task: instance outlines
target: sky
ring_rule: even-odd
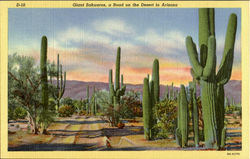
[[[174,82],[174,85],[186,84],[193,79],[189,72],[191,67],[189,62],[185,44],[185,38],[189,35],[193,37],[194,42],[198,44],[198,8],[135,8],[76,8],[25,8],[20,9],[13,8],[9,9],[8,22],[8,54],[16,53],[20,55],[33,56],[39,64],[40,53],[41,37],[46,34],[48,41],[48,61],[56,61],[57,54],[60,54],[60,62],[63,66],[63,70],[67,72],[67,80],[89,81],[102,82],[108,82],[108,75],[109,69],[115,70],[115,63],[117,47],[121,46],[121,74],[124,74],[124,83],[141,84],[147,75],[152,73],[153,59],[159,58],[160,78],[160,83],[165,85]],[[222,56],[225,36],[228,20],[231,13],[236,13],[238,17],[238,21],[233,69],[231,80],[241,80],[241,10],[236,8],[215,8],[215,19],[217,62],[217,67],[219,66]]]

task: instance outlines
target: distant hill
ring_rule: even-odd
[[[90,95],[91,95],[93,91],[93,87],[95,86],[96,90],[99,90],[106,89],[108,92],[109,88],[108,83],[100,82],[93,82],[75,81],[67,80],[66,87],[66,89],[63,97],[69,97],[73,99],[82,99],[86,98],[86,88],[88,84],[89,86]],[[228,99],[229,97],[229,102],[233,96],[235,103],[237,103],[241,102],[241,81],[234,80],[230,80],[225,86],[225,94]],[[141,84],[126,84],[127,88],[127,90],[133,90],[138,91],[142,93],[142,89],[143,85]],[[160,96],[163,97],[165,92],[165,86],[161,85],[160,88]],[[179,91],[179,87],[174,87],[175,91],[177,88]],[[199,95],[199,87],[198,90],[197,88]]]

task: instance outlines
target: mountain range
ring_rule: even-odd
[[[71,80],[67,80],[66,82],[66,86],[64,96],[62,97],[69,97],[73,99],[78,99],[78,100],[87,98],[86,97],[86,91],[87,85],[89,86],[89,90],[90,96],[91,96],[93,92],[93,88],[94,86],[96,90],[102,90],[104,89],[108,91],[109,89],[109,85],[108,83],[100,82],[88,82]],[[241,103],[241,81],[237,80],[231,80],[224,86],[225,90],[225,95],[229,100],[230,101],[233,99],[235,103]],[[133,90],[142,93],[143,84],[126,84],[126,91],[131,90]],[[161,98],[164,97],[166,86],[162,85],[160,85],[160,96]],[[198,96],[200,94],[200,90],[198,86],[197,88],[197,92]],[[177,87],[174,87],[174,90],[178,90],[181,88]]]

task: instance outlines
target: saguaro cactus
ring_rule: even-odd
[[[168,85],[166,85],[165,92],[165,98],[168,99],[169,99],[169,89]]]
[[[95,85],[93,88],[93,93],[91,99],[91,114],[94,115],[96,114],[96,99],[95,95],[96,97],[95,89]]]
[[[86,89],[87,93],[87,104],[86,102],[87,106],[86,104],[86,111],[88,115],[90,113],[90,109],[89,98],[89,86],[88,84]]]
[[[48,107],[48,93],[49,95],[48,88],[48,84],[47,67],[47,37],[45,36],[43,36],[41,42],[40,62],[40,68],[41,76],[40,74],[41,84],[41,103],[43,107],[42,113],[41,113],[43,117],[47,113]],[[45,124],[43,123],[41,123],[41,124],[43,128],[43,134],[47,134],[47,128]]]
[[[188,138],[188,103],[185,89],[184,85],[181,85],[181,88],[178,100],[178,126],[176,130],[176,135],[177,143],[182,147],[183,147],[187,146]]]
[[[151,139],[152,125],[152,106],[150,92],[149,86],[149,82],[148,78],[144,78],[143,93],[143,103],[142,101],[143,108],[143,114],[144,130],[144,135],[145,139],[149,140]]]
[[[57,112],[60,106],[60,101],[64,93],[66,84],[66,73],[65,71],[63,75],[62,69],[62,65],[60,64],[59,53],[57,56],[57,66],[56,79],[57,83],[55,93],[54,91],[53,96],[57,103],[56,108],[56,110]],[[52,80],[50,80],[51,82],[52,85]]]
[[[237,18],[236,14],[231,14],[229,20],[227,30],[225,43],[223,57],[218,71],[216,75],[216,48],[214,14],[214,9],[209,9],[203,8],[199,10],[199,36],[200,58],[200,62],[198,59],[198,55],[195,44],[189,35],[186,39],[186,45],[189,58],[190,62],[192,66],[192,71],[196,79],[200,80],[201,88],[202,112],[203,110],[204,128],[205,144],[207,148],[219,148],[223,146],[223,143],[221,146],[221,136],[223,131],[224,125],[224,86],[230,79],[232,70],[234,49],[235,39],[237,24]]]
[[[159,102],[160,91],[160,87],[159,72],[159,63],[158,59],[155,59],[153,63],[152,75],[152,79],[154,88],[153,94],[154,100],[155,103],[152,104],[155,104],[157,102]]]
[[[174,100],[174,93],[175,95],[174,90],[174,83],[172,81],[171,88],[169,94],[169,98],[172,100]]]
[[[41,41],[41,45],[40,60],[40,70],[41,74],[40,79],[41,77],[41,86],[42,98],[41,96],[42,100],[42,103],[44,110],[47,110],[48,106],[48,84],[47,67],[47,37],[45,36],[43,36]]]
[[[123,84],[123,77],[122,75],[121,89],[120,86],[120,65],[121,53],[121,49],[122,48],[118,47],[117,52],[116,64],[115,81],[115,88],[112,79],[112,70],[109,71],[109,87],[110,103],[113,103],[114,107],[114,113],[115,119],[114,123],[115,125],[119,124],[117,123],[119,119],[118,120],[118,116],[116,112],[117,110],[118,112],[118,106],[120,103],[120,97],[124,95],[125,93],[126,87],[127,86]]]
[[[191,86],[193,91],[192,92],[192,100],[193,104],[192,111],[192,118],[193,126],[194,138],[194,142],[196,147],[199,147],[199,118],[198,107],[197,103],[196,90],[196,82],[192,81],[194,82],[191,82]]]

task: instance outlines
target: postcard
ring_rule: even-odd
[[[216,158],[249,159],[249,79],[249,1],[243,1],[60,1],[0,1],[0,60],[1,68],[0,92],[1,100],[1,146],[0,150],[1,158],[124,158]]]

